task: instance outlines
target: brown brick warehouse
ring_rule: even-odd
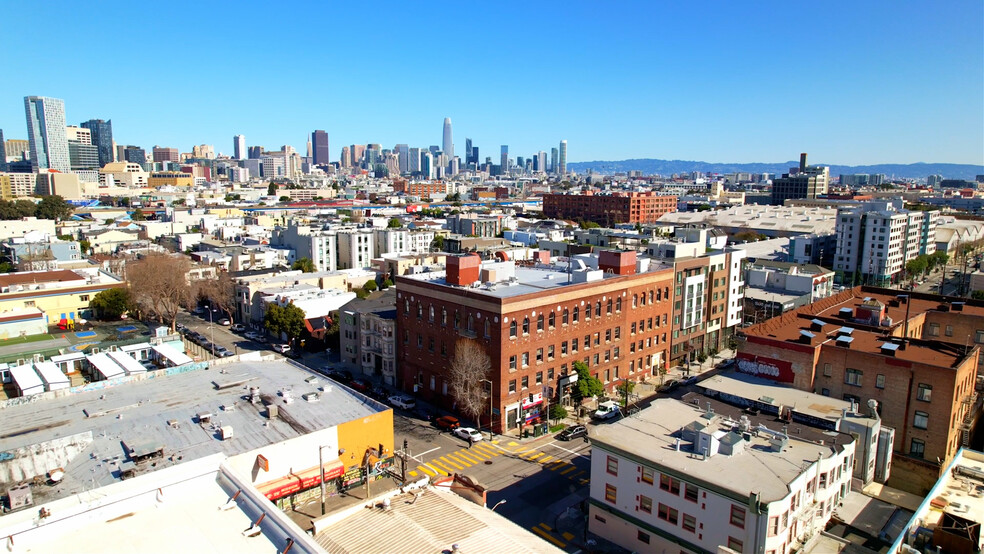
[[[446,278],[426,280],[418,277],[397,277],[398,386],[448,409],[455,405],[447,390],[447,372],[457,340],[473,339],[483,346],[490,358],[495,432],[517,430],[521,424],[541,416],[546,403],[563,402],[568,397],[573,361],[584,360],[609,391],[622,379],[643,380],[667,364],[669,344],[673,278],[673,267],[637,260],[635,252],[601,252],[597,268],[576,267],[565,270],[555,266],[525,267],[509,262],[481,262],[477,256],[449,257]]]

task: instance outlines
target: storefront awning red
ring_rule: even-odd
[[[258,490],[269,499],[273,501],[320,484],[320,474],[318,465],[271,481],[257,485]],[[325,464],[324,469],[326,482],[342,476],[345,470],[344,465],[340,460]]]

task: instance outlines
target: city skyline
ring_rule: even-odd
[[[185,152],[194,144],[213,144],[223,154],[232,155],[231,135],[244,134],[249,144],[278,150],[284,143],[303,153],[312,129],[325,129],[333,144],[443,144],[435,122],[450,116],[460,137],[470,137],[485,153],[504,143],[515,153],[528,157],[566,137],[575,146],[568,162],[645,158],[764,162],[789,159],[789,150],[814,152],[820,160],[842,164],[937,162],[984,163],[984,46],[979,39],[984,29],[984,9],[979,2],[953,2],[938,6],[888,4],[758,5],[752,8],[724,3],[700,7],[640,4],[607,11],[588,4],[528,6],[522,18],[498,18],[493,6],[454,6],[457,21],[494,22],[499,41],[474,41],[474,25],[446,24],[399,3],[379,10],[371,28],[341,25],[329,35],[318,32],[321,21],[357,18],[356,6],[295,5],[295,12],[305,14],[290,29],[274,27],[256,37],[248,63],[262,66],[276,58],[280,78],[245,80],[230,88],[229,78],[201,78],[192,73],[171,82],[138,49],[118,48],[113,80],[92,80],[88,65],[76,63],[70,29],[112,25],[119,18],[156,22],[141,29],[149,43],[169,44],[174,57],[208,65],[242,58],[242,45],[234,33],[263,25],[262,11],[246,3],[234,10],[204,5],[193,22],[181,14],[128,5],[126,10],[95,10],[72,4],[43,17],[51,40],[37,41],[27,32],[43,15],[25,4],[7,6],[8,16],[24,24],[11,29],[8,73],[19,86],[0,92],[0,125],[8,139],[27,138],[23,118],[23,96],[40,95],[64,99],[69,125],[93,119],[112,120],[117,143],[176,147]],[[368,39],[380,52],[393,51],[410,39],[421,52],[456,43],[461,51],[449,66],[434,73],[415,64],[319,56]],[[561,64],[553,71],[535,71],[530,62],[541,57]],[[311,95],[283,85],[302,73]],[[531,35],[525,31],[530,20],[550,22]],[[508,71],[490,81],[487,67],[506,67]],[[339,82],[340,73],[356,71],[360,77]],[[803,40],[823,29],[821,40]],[[302,107],[294,110],[268,108],[286,105]]]

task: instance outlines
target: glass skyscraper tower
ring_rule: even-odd
[[[49,169],[53,169],[68,173],[71,169],[66,127],[64,100],[37,96],[29,96],[25,99],[25,108],[28,131],[32,170],[36,172]]]
[[[109,163],[113,162],[115,158],[113,139],[112,125],[111,120],[106,121],[99,119],[92,119],[80,124],[81,127],[89,129],[91,137],[91,143],[98,147],[98,155],[100,167],[104,166]]]

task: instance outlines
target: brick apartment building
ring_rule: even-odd
[[[975,392],[980,349],[984,341],[984,302],[972,301],[964,302],[930,294],[914,293],[903,295],[888,289],[858,287],[800,308],[744,330],[737,357],[739,370],[828,396],[852,400],[863,406],[873,399],[885,425],[895,429],[895,467],[888,485],[923,495],[939,477],[940,468],[946,466],[962,445],[968,447],[981,410],[981,397]]]
[[[621,379],[641,380],[665,365],[668,354],[673,270],[647,258],[637,259],[635,252],[604,251],[595,257],[575,258],[573,268],[550,266],[544,251],[537,267],[520,267],[511,262],[483,262],[475,255],[448,257],[446,274],[435,278],[426,274],[397,277],[397,357],[400,361],[396,385],[431,401],[453,408],[455,400],[448,395],[448,370],[458,340],[474,340],[486,350],[491,362],[493,425],[497,432],[510,431],[541,417],[547,400],[551,403],[569,399],[573,361],[587,361],[591,372],[611,391]]]
[[[637,193],[621,193],[599,194],[592,191],[586,191],[579,194],[543,194],[543,214],[549,218],[582,220],[594,222],[604,226],[609,226],[621,223],[656,223],[664,214],[677,211],[677,197],[657,194],[653,192]]]
[[[403,181],[398,183],[394,182],[393,186],[394,192],[402,192],[409,196],[414,196],[424,198],[431,197],[435,195],[444,195],[448,193],[448,187],[447,183],[441,182],[409,182]]]

